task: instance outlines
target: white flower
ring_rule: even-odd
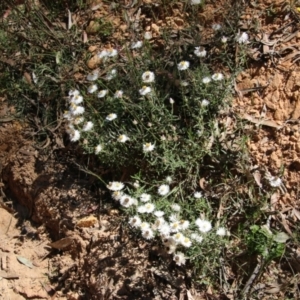
[[[98,98],[102,98],[105,97],[108,92],[108,90],[103,90],[99,91],[99,92],[97,96]]]
[[[73,142],[75,142],[79,140],[80,138],[80,132],[77,130],[73,130],[70,134],[70,140]]]
[[[227,232],[225,228],[223,227],[219,227],[216,232],[217,235],[221,236],[225,236]]]
[[[154,82],[155,78],[155,77],[154,73],[150,71],[147,71],[143,73],[142,76],[142,81],[145,83],[150,83]]]
[[[119,142],[124,143],[129,140],[129,137],[123,134],[124,135],[120,135],[117,140]]]
[[[140,214],[146,213],[146,209],[145,205],[142,205],[137,208],[137,212],[142,213]]]
[[[204,107],[208,106],[210,103],[208,100],[204,99],[203,99],[201,103],[201,106]]]
[[[207,53],[204,47],[195,47],[194,54],[199,57],[204,57],[208,54]]]
[[[150,87],[144,86],[139,90],[139,93],[143,96],[144,96],[149,93],[151,93],[152,89]]]
[[[131,45],[131,49],[137,49],[142,47],[143,46],[143,42],[142,41],[138,41],[136,42]]]
[[[145,239],[149,239],[148,240],[153,238],[154,237],[154,233],[153,233],[152,229],[149,228],[142,231],[142,235]]]
[[[122,98],[123,96],[123,91],[121,90],[119,90],[115,92],[114,97],[117,98]]]
[[[171,176],[167,176],[165,180],[166,180],[167,183],[172,183],[173,180]]]
[[[94,81],[98,79],[99,77],[99,71],[98,69],[93,71],[87,75],[87,80],[90,81]]]
[[[70,90],[68,94],[70,96],[75,96],[80,94],[79,90],[75,89],[74,90]]]
[[[122,196],[120,200],[120,204],[125,207],[127,208],[134,204],[134,199],[131,197],[125,194],[123,195]]]
[[[85,108],[82,106],[78,106],[74,104],[71,104],[70,107],[70,112],[75,116],[83,114],[85,112]]]
[[[114,191],[112,194],[112,198],[117,201],[119,201],[124,194],[123,192],[119,191]]]
[[[111,121],[117,118],[117,114],[113,113],[112,113],[108,115],[107,114],[106,120]]]
[[[169,100],[170,104],[174,104],[175,102],[173,98],[170,98]]]
[[[144,37],[146,40],[150,40],[152,37],[152,33],[150,31],[146,31],[144,35]]]
[[[269,179],[269,184],[273,187],[278,187],[282,185],[282,181],[278,176],[277,178],[273,176],[272,175]]]
[[[194,240],[198,243],[201,243],[203,239],[203,237],[196,233],[192,233],[190,237],[192,237],[190,238]]]
[[[73,120],[73,116],[71,112],[69,111],[65,111],[63,115],[63,119],[64,118],[70,121],[71,120]]]
[[[153,230],[159,230],[162,226],[163,225],[165,224],[165,220],[162,218],[157,218],[155,222],[152,226]]]
[[[244,44],[248,43],[249,37],[247,33],[245,32],[238,34],[237,38],[237,42],[240,44]]]
[[[154,150],[155,146],[154,144],[150,143],[145,143],[147,144],[143,144],[143,151],[146,152],[150,152]]]
[[[124,188],[124,184],[122,182],[112,181],[114,182],[110,182],[107,186],[108,189],[112,191],[119,191],[123,189]]]
[[[224,79],[224,75],[221,73],[216,73],[212,75],[212,79],[215,81],[220,81]]]
[[[83,102],[83,97],[80,95],[73,95],[75,96],[71,96],[69,102],[72,103],[76,104],[77,105]]]
[[[113,57],[118,55],[118,51],[116,49],[110,48],[112,49],[108,49],[107,52],[107,56],[109,57]]]
[[[96,84],[94,84],[88,87],[88,93],[92,94],[93,93],[96,91],[97,91],[98,88]]]
[[[137,179],[133,184],[134,188],[136,188],[136,189],[140,187],[139,181]]]
[[[147,222],[142,222],[139,227],[141,227],[139,228],[143,231],[150,228],[150,224]]]
[[[171,214],[169,217],[170,222],[178,222],[179,221],[179,217],[178,214]]]
[[[191,5],[198,5],[202,3],[202,0],[191,0],[190,3],[191,1]]]
[[[99,154],[103,149],[103,146],[100,144],[96,146],[95,149],[95,154]]]
[[[146,213],[150,213],[154,211],[155,209],[155,205],[152,203],[148,203],[144,205],[145,207],[145,211]]]
[[[108,56],[108,51],[105,49],[103,50],[99,53],[97,55],[100,59],[105,58],[109,57]]]
[[[160,186],[159,186],[158,190],[158,194],[162,196],[164,196],[168,194],[170,190],[170,189],[169,185],[164,184]]]
[[[84,120],[84,117],[76,117],[73,121],[74,124],[77,125],[81,124]]]
[[[162,211],[158,210],[154,212],[154,215],[159,218],[163,216],[164,216],[165,213]]]
[[[140,199],[142,202],[146,202],[150,201],[151,197],[151,195],[146,193],[142,193],[144,194],[141,194]]]
[[[181,243],[184,247],[189,248],[192,244],[191,240],[189,239],[191,238],[185,237],[181,240]]]
[[[140,226],[141,222],[141,219],[137,216],[133,216],[135,217],[131,217],[129,220],[129,223],[131,226],[136,228]]]
[[[89,121],[85,123],[82,129],[82,130],[86,132],[91,130],[94,126],[94,124],[90,121]]]
[[[221,39],[221,41],[223,44],[227,43],[227,37],[223,36]]]
[[[206,220],[202,220],[198,218],[195,222],[195,223],[198,227],[200,231],[205,233],[206,232],[210,231],[212,228],[212,226],[210,222]]]
[[[211,78],[209,77],[204,77],[202,80],[202,82],[205,84],[209,84],[207,83],[211,82]]]
[[[216,31],[221,29],[222,28],[220,24],[213,24],[212,27],[212,29]]]
[[[163,238],[169,237],[171,231],[170,228],[169,224],[166,222],[159,228],[158,232],[159,231],[162,238],[165,237]]]
[[[117,70],[115,69],[113,69],[109,71],[106,75],[105,79],[108,81],[109,81],[116,77],[117,75]]]
[[[180,205],[179,205],[175,203],[171,205],[171,209],[177,212],[179,212],[181,209]]]
[[[183,234],[179,232],[176,233],[176,234],[172,236],[174,240],[176,243],[176,244],[180,244],[184,238],[185,238]]]
[[[180,220],[179,225],[180,223],[180,228],[181,230],[185,230],[189,227],[190,223],[189,221],[185,220]]]
[[[170,224],[170,228],[171,232],[178,232],[181,228],[180,223],[179,221],[175,221]]]
[[[177,68],[178,66],[178,70],[182,71],[183,70],[187,70],[189,68],[190,64],[190,62],[188,61],[182,61],[178,64]]]
[[[202,197],[202,193],[200,192],[195,192],[194,195],[195,198],[198,199]]]
[[[178,252],[174,254],[173,259],[178,266],[185,265],[186,259],[183,253],[182,252]]]

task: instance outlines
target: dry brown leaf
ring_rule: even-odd
[[[258,119],[247,114],[244,114],[242,117],[242,119],[246,120],[258,125],[262,125],[272,127],[278,129],[282,128],[282,125],[280,125],[276,122],[275,121],[267,120]]]
[[[48,244],[51,247],[56,249],[61,250],[69,246],[73,243],[73,239],[68,237],[66,238],[64,238],[52,243]]]
[[[261,179],[261,174],[258,170],[254,172],[253,171],[253,176],[255,180],[255,181],[260,188],[262,188]]]

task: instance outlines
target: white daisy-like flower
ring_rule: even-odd
[[[282,184],[282,180],[278,177],[277,177],[272,176],[268,178],[269,182],[269,184],[273,187],[280,187]]]
[[[151,83],[155,81],[155,75],[154,73],[150,71],[147,71],[143,73],[142,76],[142,81],[145,83]]]
[[[73,95],[75,96],[71,96],[69,102],[72,103],[76,104],[77,105],[83,102],[83,96],[79,95]]]
[[[99,154],[103,149],[103,146],[100,144],[96,146],[95,149],[95,154]]]
[[[130,226],[135,227],[135,228],[139,227],[142,222],[141,221],[140,217],[139,216],[135,216],[130,218],[128,224],[129,222]]]
[[[85,108],[82,106],[78,106],[74,104],[71,104],[70,107],[70,112],[75,116],[83,114],[85,112]]]
[[[112,198],[117,201],[119,201],[124,194],[122,191],[114,191],[112,194]]]
[[[141,194],[140,199],[142,202],[146,202],[150,201],[151,197],[151,195],[146,193],[142,193],[144,194]]]
[[[188,228],[190,224],[191,223],[187,220],[180,220],[179,225],[180,223],[180,228],[181,230],[185,230],[188,229]]]
[[[217,31],[221,29],[223,27],[219,24],[213,24],[212,27],[213,30]]]
[[[215,81],[220,81],[224,79],[224,75],[221,73],[216,73],[212,75],[212,79]]]
[[[210,103],[207,99],[203,99],[201,102],[201,106],[204,107],[208,106]]]
[[[98,92],[97,96],[98,98],[102,98],[106,96],[108,92],[108,90],[102,90]]]
[[[170,223],[170,228],[171,232],[178,232],[181,228],[180,223],[179,221],[175,221],[175,222]]]
[[[195,198],[198,199],[202,197],[203,196],[201,192],[195,192],[194,195]]]
[[[157,218],[154,223],[153,225],[152,223],[152,229],[155,230],[159,230],[162,226],[163,225],[164,225],[166,221],[165,222],[164,218]]]
[[[221,236],[225,236],[227,233],[226,229],[223,227],[219,227],[216,232],[217,235]]]
[[[152,203],[147,203],[143,206],[145,206],[145,212],[148,213],[152,213],[155,209],[155,205]]]
[[[70,140],[73,142],[75,142],[79,140],[80,138],[80,132],[77,130],[72,130],[74,131],[70,132]]]
[[[198,5],[202,3],[202,0],[192,0],[190,1],[191,5]]]
[[[143,231],[150,228],[150,224],[147,222],[142,222],[139,227],[141,227],[139,228]]]
[[[190,235],[191,239],[192,239],[198,243],[201,243],[203,241],[203,237],[196,233],[193,233]]]
[[[98,87],[96,84],[94,84],[88,87],[88,93],[92,94],[93,93],[96,91],[97,91]]]
[[[114,97],[117,98],[122,98],[123,96],[123,91],[121,90],[119,90],[115,92]]]
[[[181,240],[181,245],[182,245],[187,248],[191,247],[192,243],[193,242],[189,239],[191,238],[185,237]]]
[[[127,135],[123,134],[119,136],[117,140],[119,142],[124,143],[129,140],[129,137]]]
[[[159,231],[162,238],[166,238],[170,236],[170,234],[171,230],[169,225],[166,221],[159,229],[158,231]]]
[[[137,212],[142,213],[140,214],[146,213],[146,209],[145,205],[142,205],[137,208]]]
[[[108,49],[107,52],[107,56],[109,57],[113,57],[118,55],[118,51],[116,49],[110,48],[112,49]]]
[[[223,44],[227,43],[227,39],[228,41],[227,37],[223,36],[221,39],[221,41]]]
[[[150,40],[152,37],[152,33],[150,31],[146,31],[144,34],[144,38],[147,40]]]
[[[134,188],[136,188],[136,189],[140,187],[140,184],[138,180],[136,180],[133,184]]]
[[[183,70],[187,70],[189,68],[190,64],[190,62],[188,61],[182,61],[177,65],[178,69],[178,70],[182,71]]]
[[[170,184],[170,182],[171,184],[173,180],[171,176],[167,176],[165,180],[166,180],[166,182]]]
[[[240,44],[244,44],[248,43],[249,37],[247,33],[245,32],[241,32],[243,33],[238,34],[237,38],[237,42]]]
[[[173,259],[178,266],[185,265],[186,261],[186,258],[182,252],[178,252],[174,254]]]
[[[162,210],[158,210],[153,213],[156,217],[158,217],[159,218],[164,216],[165,212],[161,211]]]
[[[71,123],[69,123],[65,125],[65,129],[68,134],[71,134],[75,129],[73,124]]]
[[[80,95],[80,94],[79,90],[75,89],[71,90],[68,92],[68,94],[70,97],[73,96]]]
[[[113,79],[117,76],[117,70],[115,69],[113,69],[109,71],[106,75],[105,80],[109,81]]]
[[[209,77],[204,77],[202,80],[203,83],[206,84],[210,83],[211,82],[211,78]]]
[[[93,71],[87,75],[87,80],[90,81],[94,81],[98,79],[99,77],[99,70],[97,69]]]
[[[110,183],[106,186],[109,190],[114,191],[119,191],[123,189],[124,188],[124,184],[121,182],[114,181],[112,182],[108,182]]]
[[[94,124],[90,121],[89,121],[85,123],[82,129],[82,130],[86,132],[91,130],[94,126]]]
[[[211,222],[210,222],[207,220],[203,220],[198,218],[195,222],[196,225],[198,226],[199,230],[200,231],[205,233],[210,231],[212,228]]]
[[[84,117],[76,117],[73,121],[74,124],[77,125],[82,124],[80,123],[84,122]]]
[[[138,41],[136,42],[131,45],[131,49],[137,49],[142,47],[143,46],[143,42],[142,41]]]
[[[194,54],[198,57],[205,57],[207,54],[207,52],[204,47],[195,47]]]
[[[150,152],[154,150],[155,146],[154,144],[150,143],[146,143],[144,144],[143,145],[143,151],[146,152]]]
[[[109,57],[108,56],[108,51],[105,49],[103,50],[96,55],[101,59]]]
[[[169,185],[164,184],[160,186],[159,186],[158,190],[158,194],[162,196],[164,196],[168,194],[170,190],[170,189]]]
[[[113,113],[112,113],[108,115],[107,114],[106,120],[111,121],[117,118],[117,114]]]
[[[175,203],[171,205],[171,209],[174,211],[179,212],[181,209],[180,205]]]
[[[180,221],[179,215],[177,214],[171,214],[169,217],[170,222],[176,222]]]
[[[143,86],[139,91],[140,95],[144,96],[150,93],[151,93],[152,89],[151,88],[147,86]]]
[[[122,195],[120,200],[119,200],[121,205],[127,208],[133,205],[134,203],[134,202],[133,198],[125,194],[123,195]]]
[[[172,236],[174,240],[176,243],[177,244],[181,244],[182,240],[185,238],[183,234],[180,232],[178,232]]]
[[[153,233],[152,229],[149,228],[142,231],[142,236],[146,239],[148,240],[153,239],[154,235],[154,231]]]
[[[71,112],[69,111],[65,111],[63,115],[63,119],[64,118],[70,121],[71,120],[73,120],[73,116]]]

